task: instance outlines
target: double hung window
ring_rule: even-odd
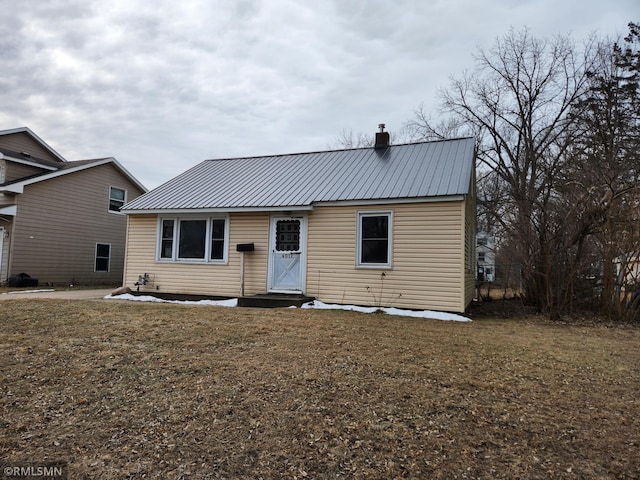
[[[126,201],[126,190],[120,188],[114,187],[110,187],[109,196],[109,212],[119,212]]]
[[[96,243],[95,256],[94,272],[109,272],[110,262],[111,249],[111,245],[106,243]]]
[[[357,253],[357,266],[361,267],[384,268],[390,268],[392,265],[392,211],[385,211],[383,212],[358,212],[357,231],[358,236]]]

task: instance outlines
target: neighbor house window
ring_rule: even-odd
[[[389,211],[385,212],[358,212],[357,227],[358,244],[357,245],[357,266],[364,267],[391,267],[392,247],[392,212]]]
[[[228,217],[197,218],[163,218],[159,221],[158,244],[157,258],[162,261],[170,261],[226,263],[228,248]]]
[[[110,263],[111,245],[104,243],[97,243],[95,251],[95,263],[94,272],[109,272]]]
[[[120,211],[126,200],[126,190],[115,187],[110,187],[109,200],[109,211],[114,212],[120,212]]]

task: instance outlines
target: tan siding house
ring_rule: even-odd
[[[119,284],[123,276],[125,250],[126,216],[118,210],[127,200],[133,200],[147,190],[113,158],[67,162],[56,153],[47,154],[49,147],[44,144],[27,128],[0,132],[0,150],[3,176],[0,181],[0,281],[4,282],[20,273],[26,273],[41,283],[57,284],[82,283]],[[15,151],[7,147],[21,148]],[[37,157],[36,153],[46,158]]]
[[[364,305],[463,312],[472,300],[474,283],[475,193],[473,138],[448,141],[268,157],[207,161],[124,206],[128,221],[124,284],[142,292],[236,297],[263,294],[303,294],[327,303]],[[253,251],[239,252],[249,243]]]

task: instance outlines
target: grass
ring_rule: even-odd
[[[534,478],[640,478],[640,329],[628,327],[548,325],[533,318],[514,320],[482,319],[466,324],[336,311],[243,309],[101,301],[11,300],[0,302],[0,429],[0,458],[6,462],[67,460],[70,478],[112,479],[165,478],[171,479],[238,478]]]

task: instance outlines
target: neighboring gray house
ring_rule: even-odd
[[[126,216],[120,212],[120,206],[147,191],[115,158],[67,161],[27,127],[0,131],[0,283],[6,282],[9,277],[25,273],[43,283],[89,283],[120,284],[123,274],[126,227]]]
[[[286,293],[307,295],[329,303],[376,305],[463,312],[472,300],[475,282],[475,230],[476,224],[474,138],[389,146],[388,132],[378,132],[375,147],[283,155],[205,161],[123,207],[129,218],[124,284],[146,293],[228,296]]]

